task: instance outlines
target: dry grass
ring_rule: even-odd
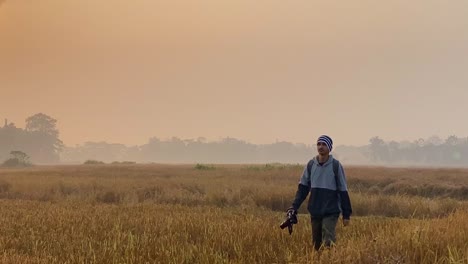
[[[353,167],[347,170],[351,197],[355,213],[350,227],[338,229],[338,245],[335,249],[322,252],[320,257],[311,249],[309,216],[303,210],[292,237],[278,227],[293,197],[303,166],[286,166],[274,164],[266,166],[241,165],[196,167],[192,165],[109,165],[46,167],[0,170],[0,233],[1,263],[310,263],[313,259],[318,263],[468,263],[468,203],[464,194],[457,190],[468,187],[467,170],[364,168]],[[390,186],[401,186],[392,190]]]

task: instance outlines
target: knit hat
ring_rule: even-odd
[[[323,135],[318,138],[317,143],[321,142],[326,144],[328,148],[328,149],[331,153],[333,147],[333,143],[332,139],[328,136],[327,135]]]

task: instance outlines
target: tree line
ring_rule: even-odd
[[[128,161],[147,162],[170,163],[266,163],[270,162],[293,163],[304,163],[313,151],[311,147],[304,144],[295,144],[288,142],[278,142],[271,144],[258,145],[234,138],[225,138],[218,141],[207,142],[204,138],[192,139],[182,139],[174,137],[165,141],[154,136],[144,145],[128,147],[122,144],[111,144],[104,142],[87,142],[82,145],[70,148],[65,148],[62,154],[63,161],[68,162],[76,162],[85,159],[90,159],[108,162],[115,161]]]
[[[60,163],[60,153],[64,146],[62,141],[59,138],[59,132],[56,126],[57,120],[47,115],[39,113],[27,118],[25,128],[18,128],[15,124],[5,120],[3,127],[0,127],[0,160],[7,160],[11,155],[18,156],[19,152],[27,154],[35,163],[50,164]]]
[[[468,137],[462,138],[452,135],[443,140],[437,136],[433,136],[427,139],[419,139],[411,142],[407,141],[398,142],[394,141],[385,141],[379,137],[374,137],[370,139],[367,154],[371,162],[375,163],[392,164],[407,164],[441,166],[439,165],[462,166],[468,164]]]
[[[128,146],[121,144],[102,142],[88,142],[72,147],[65,146],[59,137],[59,131],[57,127],[57,120],[43,113],[38,113],[26,119],[25,129],[19,128],[14,124],[5,120],[4,126],[0,128],[0,162],[9,159],[22,159],[38,164],[77,163],[82,163],[86,160],[96,160],[106,162],[123,161],[169,163],[268,163],[272,162],[289,163],[304,163],[316,153],[314,143],[310,145],[280,141],[269,144],[254,144],[238,139],[229,137],[216,141],[208,141],[204,138],[190,139],[182,139],[175,137],[165,140],[155,137],[149,139],[147,143],[142,145]],[[368,145],[362,146],[338,146],[334,148],[333,154],[343,162],[349,164],[416,165],[423,165],[444,166],[448,165],[461,166],[468,164],[468,138],[461,138],[453,136],[444,139],[434,136],[427,139],[419,139],[411,142],[407,141],[386,141],[377,136],[370,139]]]

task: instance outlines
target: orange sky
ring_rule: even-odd
[[[449,135],[468,136],[468,124],[465,120],[468,109],[468,15],[468,1],[436,1],[428,0],[406,1],[345,1],[213,0],[186,1],[178,0],[155,1],[147,0],[6,0],[0,7],[0,118],[8,118],[22,128],[25,117],[41,112],[56,117],[64,144],[72,145],[91,140],[137,144],[145,143],[151,136],[193,138],[201,136],[214,140],[229,136],[257,143],[269,143],[278,140],[311,143],[322,133],[330,134],[337,144],[366,144],[371,136],[400,140],[438,135],[445,137]]]

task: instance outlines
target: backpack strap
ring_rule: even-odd
[[[338,173],[339,168],[339,164],[338,160],[334,159],[333,160],[333,169],[335,177],[336,187],[336,191],[339,192],[339,188],[340,184],[339,177],[338,178],[339,172]]]

